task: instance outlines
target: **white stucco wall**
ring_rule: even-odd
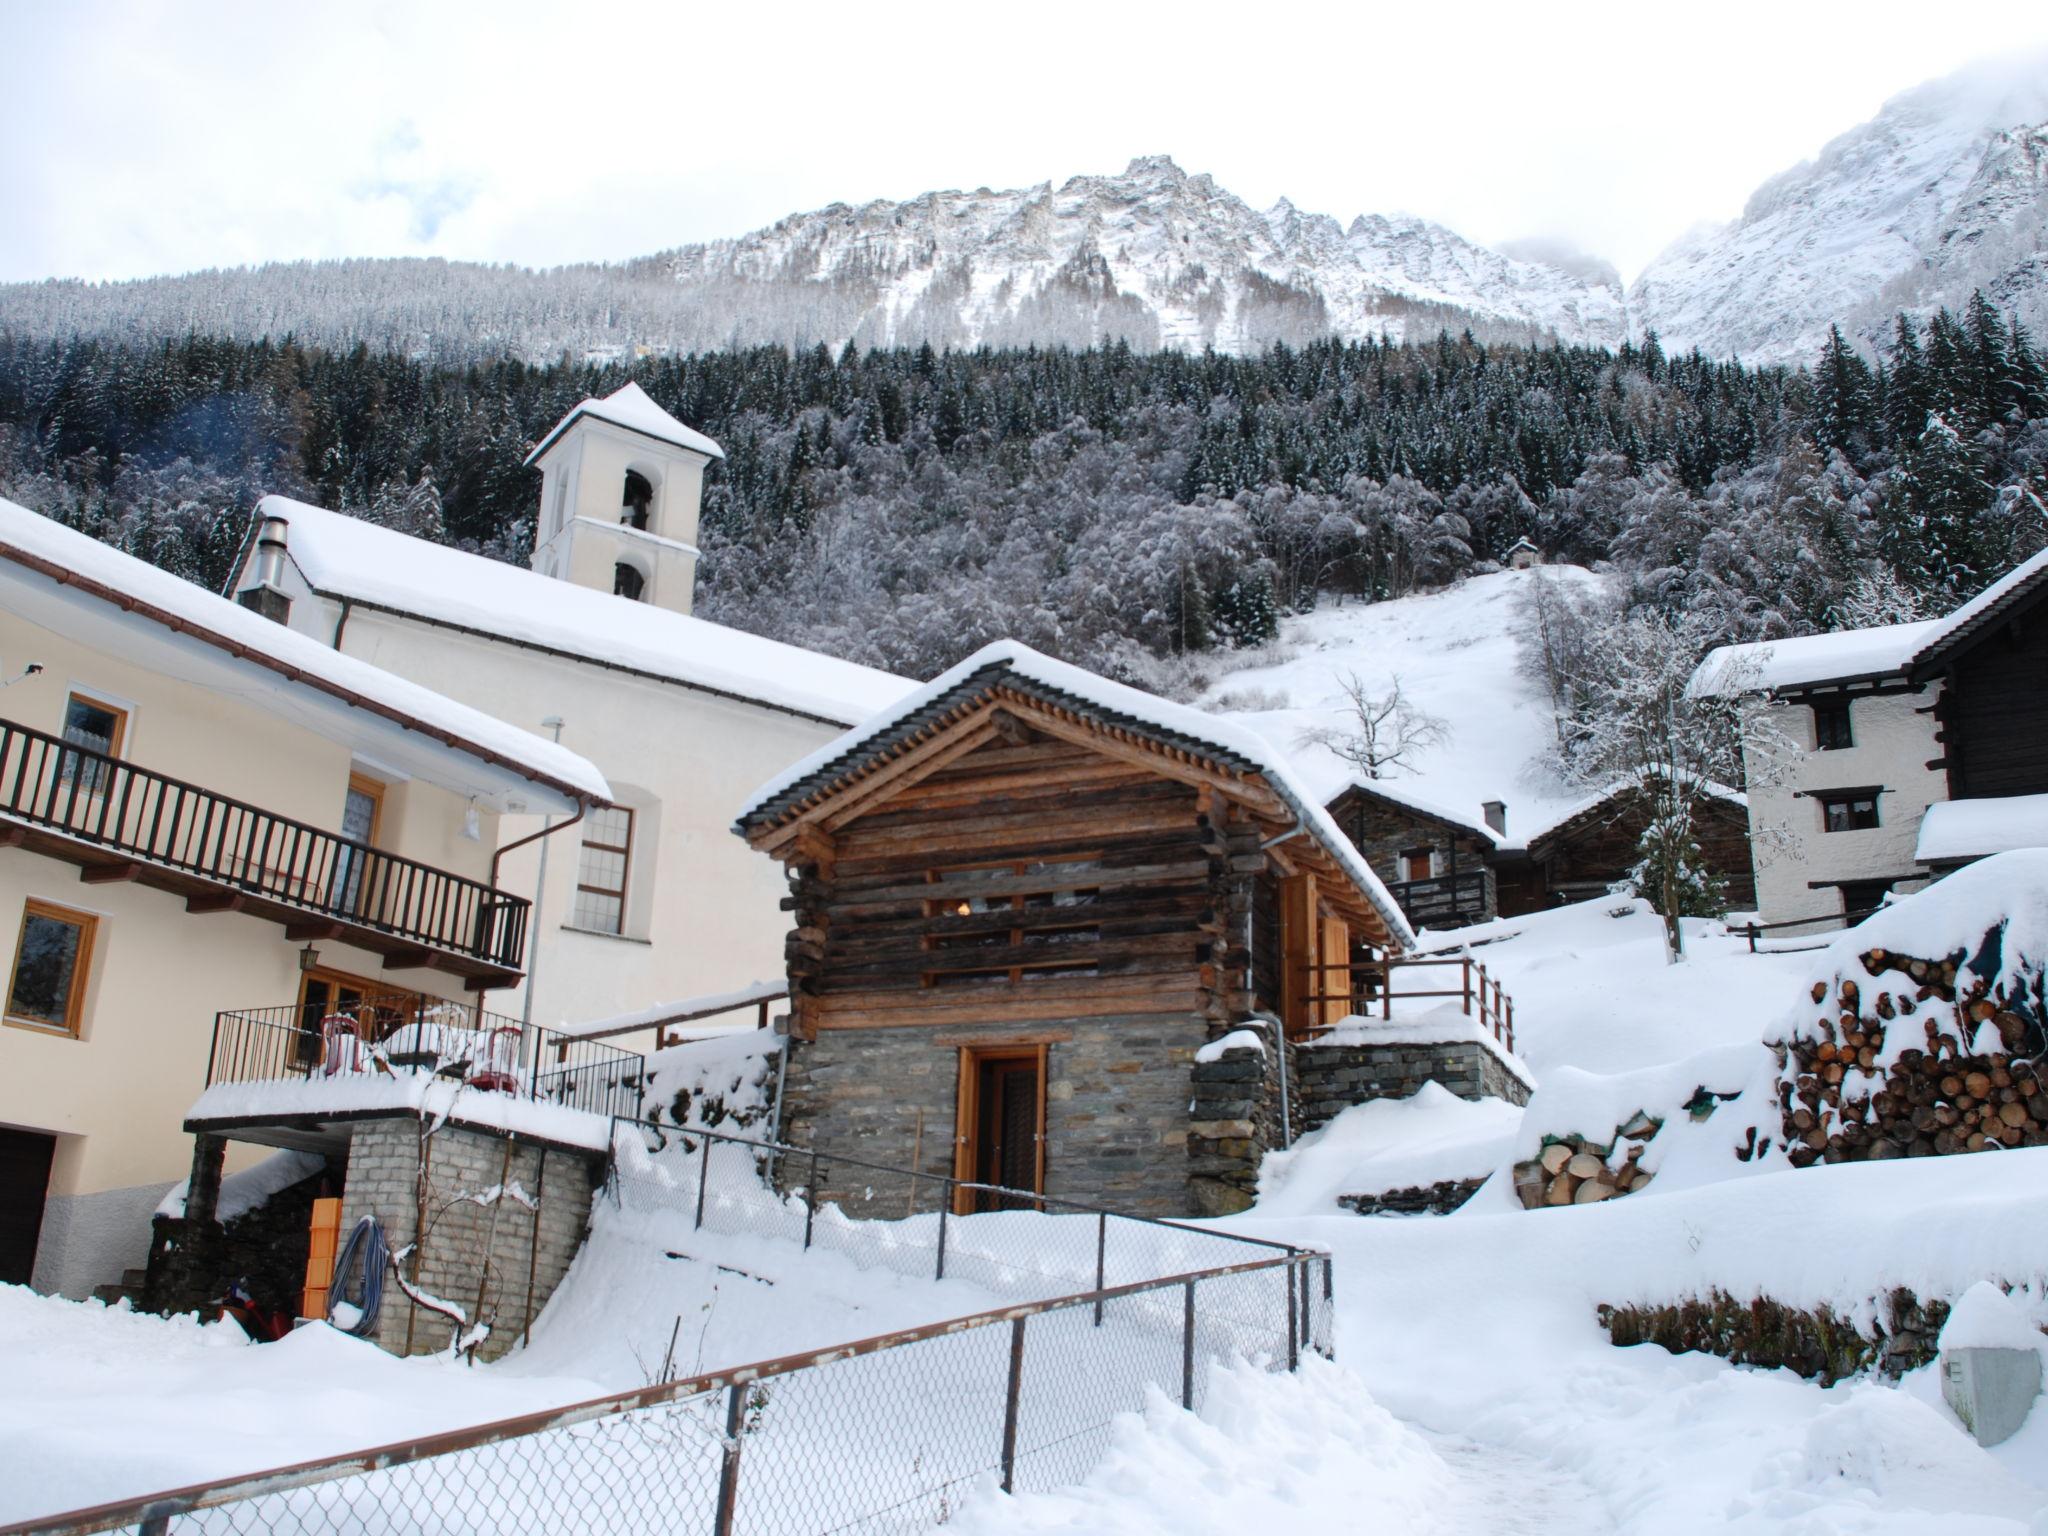
[[[1837,916],[1844,910],[1839,889],[1819,882],[1899,878],[1896,891],[1916,890],[1928,874],[1913,857],[1920,821],[1927,807],[1948,797],[1945,772],[1926,765],[1941,754],[1930,710],[1938,694],[1938,683],[1917,692],[1851,697],[1852,747],[1821,752],[1815,744],[1813,708],[1802,702],[1759,702],[1751,707],[1766,712],[1784,734],[1804,749],[1783,781],[1772,783],[1763,764],[1751,761],[1749,799],[1760,908],[1766,923]],[[1817,790],[1878,786],[1879,825],[1873,829],[1826,832]]]
[[[77,865],[20,848],[0,849],[0,989],[12,977],[24,903],[32,897],[97,918],[78,1037],[14,1022],[0,1026],[0,1124],[58,1138],[34,1283],[76,1296],[142,1262],[149,1238],[148,1215],[165,1188],[188,1173],[192,1143],[181,1127],[185,1111],[203,1088],[215,1015],[222,1009],[280,1007],[296,1002],[300,948],[278,923],[236,913],[189,914],[183,896],[134,883],[84,884]],[[40,661],[45,670],[0,693],[0,715],[54,735],[61,732],[65,701],[74,689],[118,702],[131,711],[120,755],[130,762],[328,830],[339,830],[350,771],[370,768],[342,744],[285,721],[261,705],[154,673],[134,659],[100,652],[0,611],[0,658]],[[487,879],[498,818],[480,815],[481,841],[460,836],[467,800],[435,785],[400,779],[387,785],[377,841],[382,848],[479,880]],[[322,966],[389,981],[391,989],[461,997],[460,982],[434,972],[384,969],[382,957],[338,942],[320,942]],[[237,1163],[263,1155],[244,1149]]]
[[[356,609],[343,633],[345,651],[533,731],[550,715],[563,719],[562,743],[595,763],[637,816],[623,937],[590,933],[569,927],[581,832],[571,827],[549,842],[547,881],[531,957],[536,1024],[595,1018],[783,976],[788,915],[778,907],[787,886],[777,863],[754,852],[729,829],[742,804],[760,784],[839,734],[842,728],[758,705],[372,610]],[[503,887],[514,894],[533,896],[539,861],[536,846],[511,853],[503,863]],[[333,622],[319,600],[306,595],[295,606],[292,622],[331,636]],[[501,991],[486,995],[486,1007],[517,1016],[524,993]],[[506,817],[501,832],[507,843],[539,827],[539,819]]]

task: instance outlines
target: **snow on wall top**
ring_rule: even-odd
[[[635,383],[630,382],[609,396],[585,398],[548,432],[523,463],[530,468],[579,418],[587,416],[720,460],[726,456],[716,441],[688,426],[662,408]]]
[[[316,591],[757,702],[836,725],[848,725],[903,696],[914,684],[890,674],[401,534],[365,521],[279,496],[267,496],[259,505],[259,514],[286,518],[288,556]]]
[[[1924,863],[1976,858],[2021,849],[2048,848],[2048,794],[1940,802],[1928,808],[1921,821],[1915,855],[1916,860]]]
[[[5,499],[0,499],[0,557],[13,550],[102,587],[155,611],[144,617],[193,627],[202,639],[282,673],[290,682],[331,695],[354,695],[396,723],[433,735],[458,752],[514,769],[521,775],[564,791],[608,801],[612,791],[598,768],[574,752],[318,642],[224,598]]]
[[[1330,818],[1321,797],[1309,792],[1283,754],[1250,729],[1209,712],[1175,703],[1046,656],[1016,640],[988,644],[927,684],[772,778],[752,795],[735,820],[737,832],[800,785],[850,767],[864,747],[980,673],[1000,669],[1111,714],[1127,717],[1157,730],[1196,741],[1252,765],[1292,809],[1325,852],[1337,862],[1386,923],[1395,947],[1412,948],[1415,936],[1396,903],[1355,847]]]
[[[1998,1348],[2039,1351],[2048,1350],[2048,1340],[1996,1283],[1981,1279],[1956,1301],[1940,1333],[1939,1346],[1942,1352],[1973,1348]]]
[[[1693,697],[1725,696],[1881,676],[1905,671],[1915,655],[1947,621],[1929,620],[1909,623],[1718,647],[1708,653],[1689,681],[1688,692]]]

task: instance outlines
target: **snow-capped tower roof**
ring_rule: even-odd
[[[609,396],[586,398],[562,418],[541,440],[524,462],[531,468],[579,418],[586,416],[720,461],[726,456],[716,441],[686,425],[661,407],[636,384],[630,382]]]

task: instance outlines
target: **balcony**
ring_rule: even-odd
[[[530,903],[477,882],[264,810],[6,720],[0,720],[0,847],[15,846],[78,864],[87,884],[132,881],[183,896],[194,913],[237,911],[282,924],[293,943],[329,938],[383,955],[386,969],[425,967],[460,976],[472,990],[509,985],[519,977]]]
[[[571,1145],[608,1145],[611,1117],[639,1114],[647,1060],[637,1052],[536,1027],[468,1005],[412,993],[375,997],[326,1016],[304,1004],[218,1012],[207,1065],[206,1090],[187,1115],[186,1129],[229,1135],[240,1141],[327,1152],[346,1140],[348,1121],[418,1111]]]
[[[1496,914],[1493,871],[1485,866],[1451,875],[1390,884],[1387,888],[1413,926],[1440,929],[1491,920]]]

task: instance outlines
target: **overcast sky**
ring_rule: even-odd
[[[1118,170],[1135,154],[1164,152],[1262,207],[1282,195],[1317,213],[1415,212],[1483,241],[1560,236],[1633,272],[1691,224],[1735,216],[1752,187],[1873,113],[1889,95],[1978,57],[2048,44],[2048,5],[2031,0],[1858,3],[1407,4],[1011,5],[584,3],[166,3],[162,0],[0,0],[0,278],[137,276],[275,259],[422,254],[538,265],[631,256],[749,229],[827,203]]]

